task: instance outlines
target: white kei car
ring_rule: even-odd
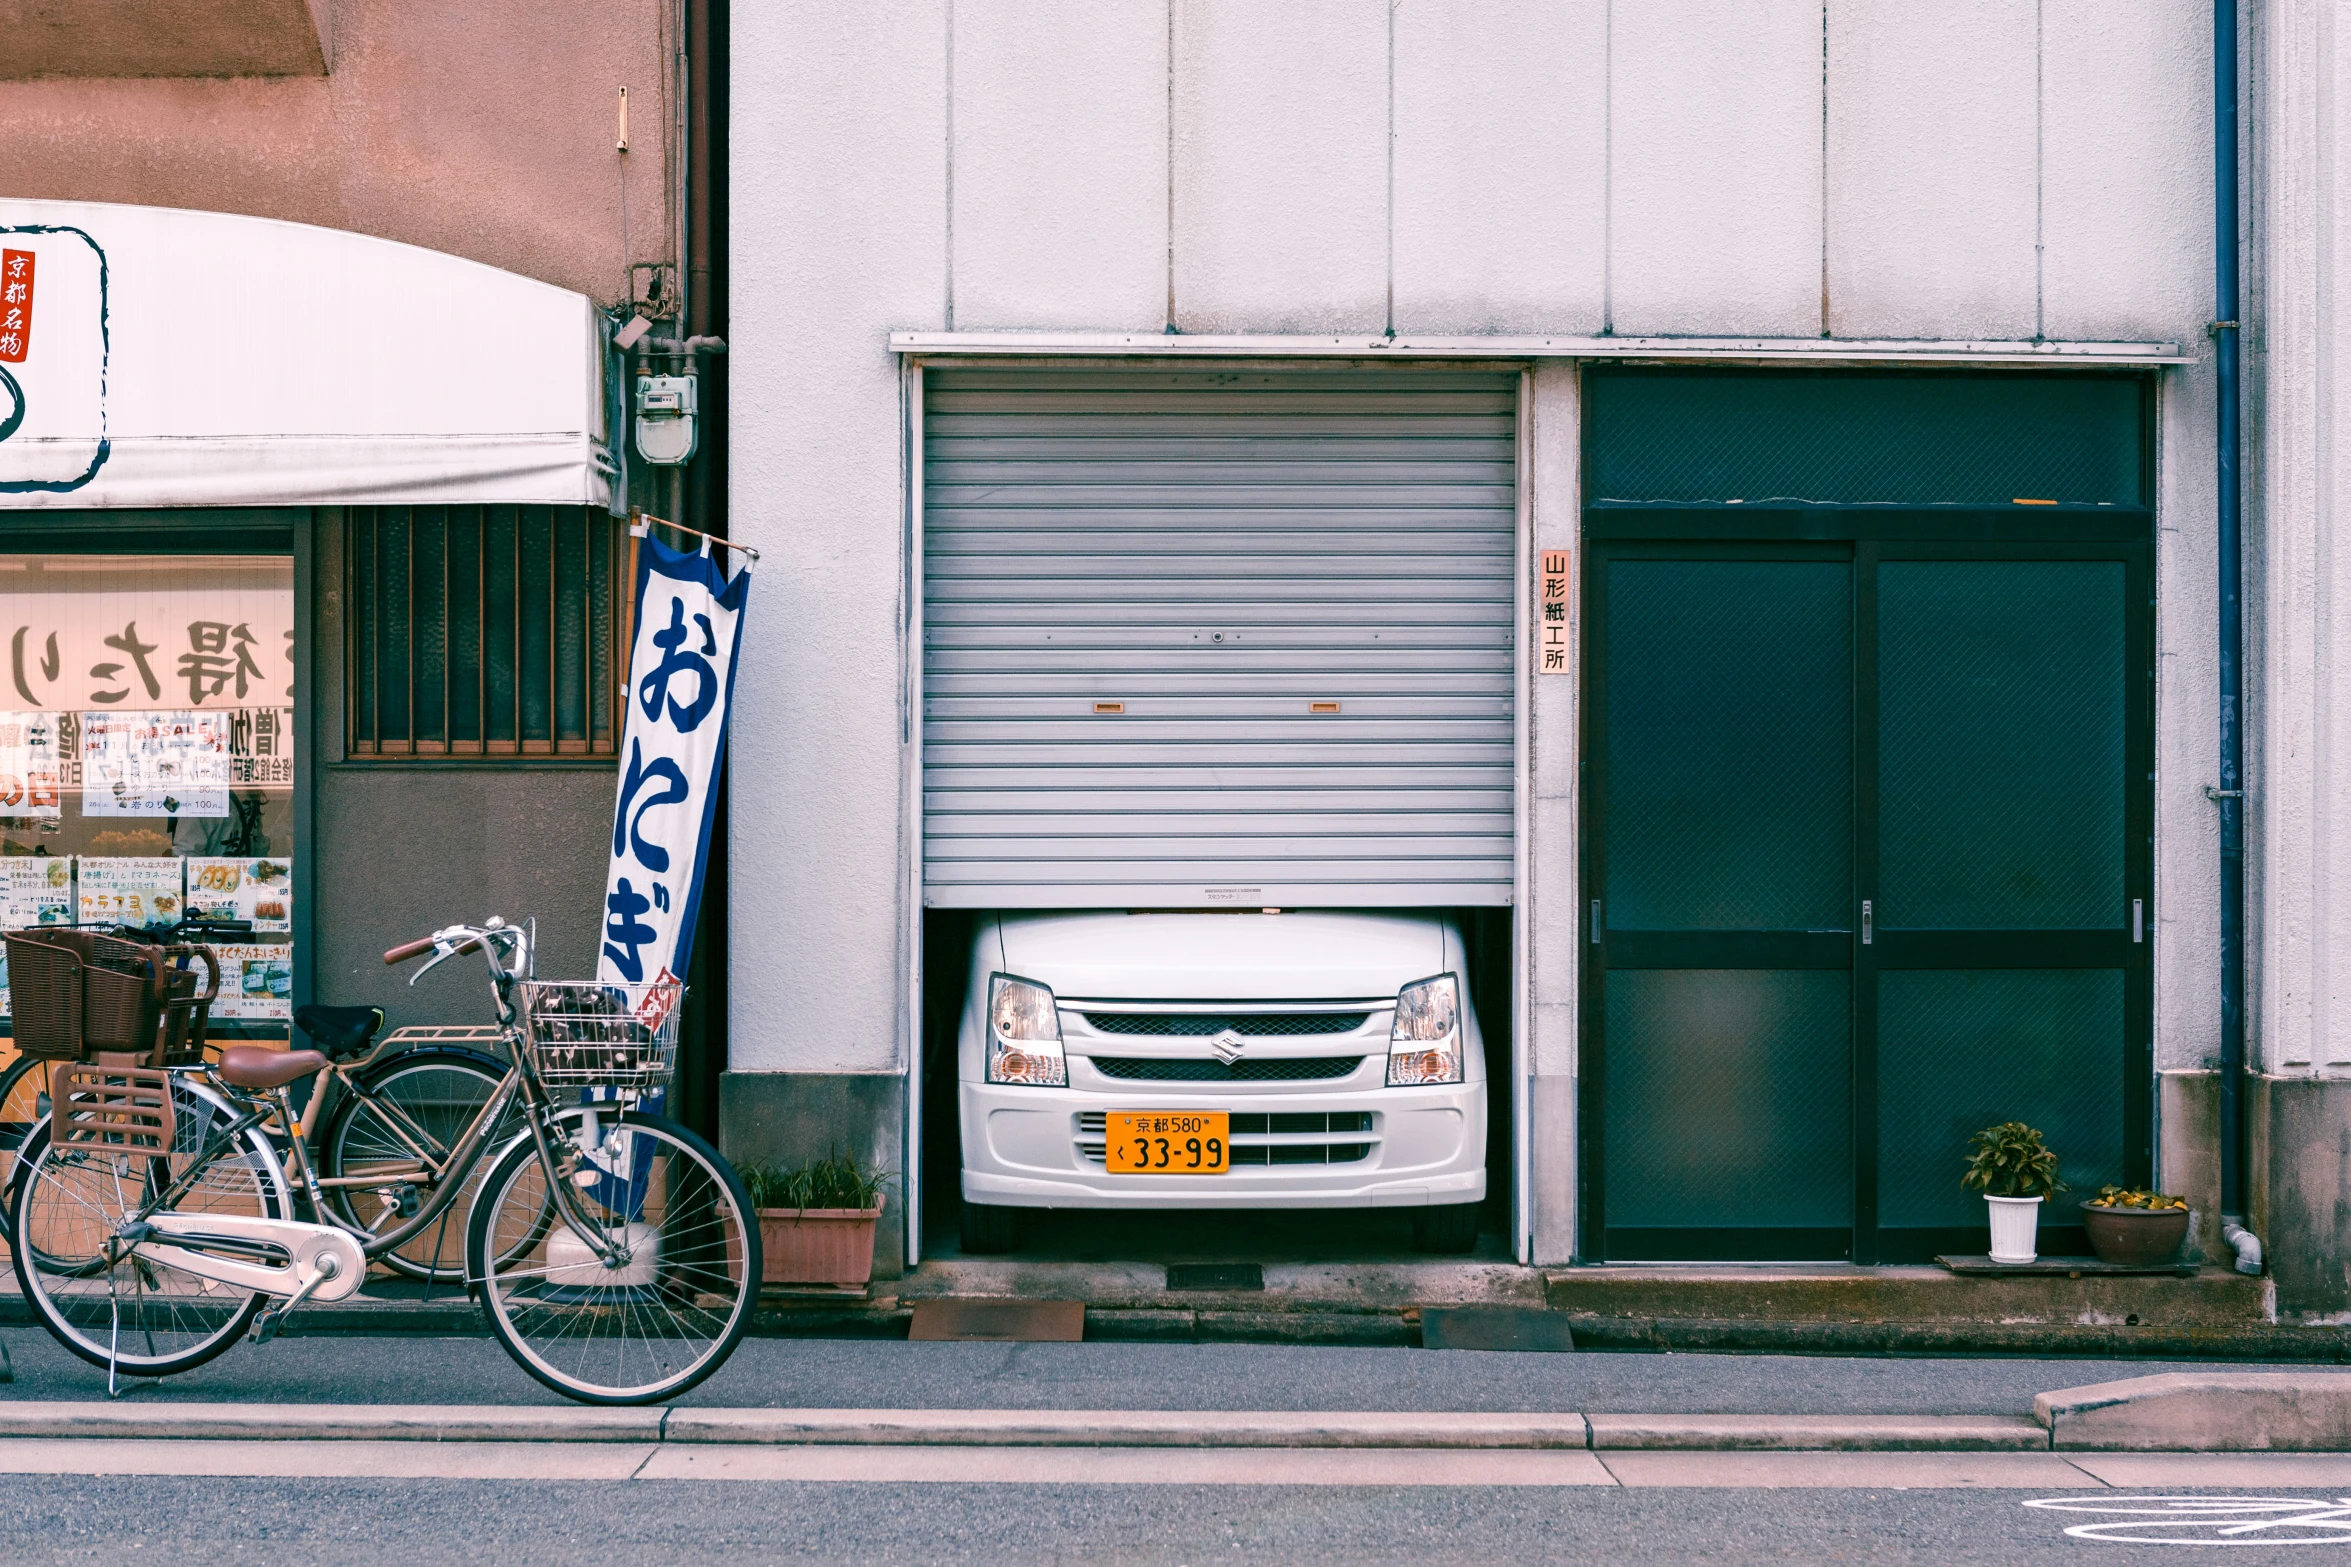
[[[1472,1250],[1485,1189],[1486,1101],[1482,1043],[1468,992],[1464,944],[1457,923],[1439,915],[1273,911],[1241,913],[1085,913],[990,916],[978,928],[958,1043],[964,1251],[1009,1250],[1020,1208],[1152,1210],[1409,1207],[1417,1246],[1442,1253]]]

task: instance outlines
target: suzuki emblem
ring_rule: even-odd
[[[1246,1047],[1243,1037],[1228,1028],[1216,1035],[1211,1042],[1212,1050],[1220,1062],[1229,1068],[1243,1056]]]

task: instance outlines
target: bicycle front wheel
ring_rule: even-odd
[[[103,1244],[123,1221],[199,1159],[205,1165],[174,1210],[282,1219],[290,1206],[282,1172],[264,1135],[254,1126],[231,1141],[218,1136],[236,1116],[230,1105],[175,1079],[173,1149],[169,1157],[54,1144],[46,1120],[24,1141],[14,1204],[14,1263],[20,1287],[44,1327],[69,1351],[91,1364],[138,1376],[164,1376],[201,1366],[233,1344],[265,1297],[261,1294],[206,1280],[134,1252],[108,1267]]]
[[[585,1403],[646,1404],[683,1394],[717,1369],[740,1342],[755,1304],[761,1269],[758,1231],[741,1178],[705,1140],[674,1121],[619,1111],[602,1119],[575,1188],[598,1233],[584,1237],[557,1205],[548,1173],[528,1138],[509,1152],[484,1183],[468,1225],[467,1267],[493,1331],[523,1369],[550,1388]]]

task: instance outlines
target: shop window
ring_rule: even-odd
[[[136,927],[158,932],[198,919],[225,966],[210,1028],[219,1037],[286,1037],[292,1006],[296,653],[292,559],[288,556],[18,553],[0,553],[0,819],[0,923],[11,929],[33,926]],[[0,1013],[9,1012],[4,967],[0,965]]]
[[[614,651],[624,617],[630,541],[624,523],[595,508],[535,506],[368,507],[349,512],[345,539],[346,585],[347,755],[355,759],[479,759],[614,755],[619,699]]]

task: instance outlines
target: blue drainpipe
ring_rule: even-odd
[[[2240,1271],[2260,1272],[2259,1245],[2242,1227],[2246,1208],[2246,1159],[2243,1082],[2245,1066],[2245,857],[2242,716],[2242,608],[2240,360],[2238,29],[2236,0],[2215,0],[2213,11],[2215,60],[2215,257],[2217,314],[2213,327],[2217,375],[2219,784],[2213,794],[2220,813],[2221,1060],[2219,1086],[2222,1230],[2239,1252]]]

